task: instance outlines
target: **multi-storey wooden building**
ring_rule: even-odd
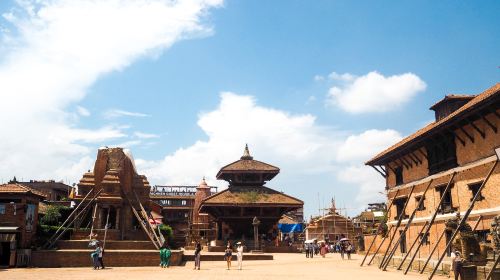
[[[204,178],[199,186],[168,186],[158,185],[153,187],[150,194],[151,199],[162,207],[163,222],[173,228],[173,243],[179,246],[185,246],[190,236],[197,238],[208,235],[210,235],[206,233],[214,231],[209,226],[208,216],[204,215],[200,218],[198,211],[193,209],[198,209],[201,200],[217,192],[217,187],[207,185]]]
[[[499,112],[500,102],[500,84],[497,84],[478,95],[448,95],[430,108],[435,111],[435,121],[422,128],[369,160],[366,164],[373,167],[385,177],[389,202],[393,200],[394,204],[388,215],[388,225],[396,226],[399,214],[405,215],[400,226],[392,230],[397,230],[394,240],[401,239],[396,256],[407,252],[409,246],[419,235],[420,231],[426,222],[430,222],[434,212],[438,211],[435,220],[430,228],[428,237],[423,243],[418,253],[419,258],[428,256],[442,234],[446,237],[441,239],[432,258],[436,259],[442,254],[452,234],[452,230],[446,230],[445,222],[460,213],[462,217],[468,209],[472,199],[484,182],[484,186],[473,208],[467,222],[481,241],[489,242],[488,233],[492,219],[500,213],[500,166],[496,164],[498,156],[495,150],[500,146],[500,116]],[[415,217],[405,234],[404,228],[415,209]],[[404,210],[406,200],[408,204]]]

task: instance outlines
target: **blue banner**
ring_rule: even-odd
[[[278,228],[281,232],[286,233],[297,232],[299,233],[303,231],[303,225],[301,224],[278,224]]]

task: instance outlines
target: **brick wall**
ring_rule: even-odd
[[[36,230],[38,222],[38,200],[34,200],[30,198],[26,198],[26,195],[21,195],[3,194],[0,197],[1,200],[20,200],[20,202],[13,204],[7,203],[3,203],[5,206],[5,214],[0,214],[0,226],[8,226],[19,227],[18,242],[18,248],[30,248],[33,240],[36,234]],[[27,204],[31,204],[35,205],[35,211],[33,219],[33,226],[31,231],[26,231],[26,210]],[[14,211],[14,204],[16,206],[16,211]]]
[[[93,250],[57,250],[47,251],[44,250],[40,251],[32,251],[32,261],[31,266],[36,267],[92,267],[92,261],[90,255]],[[132,266],[158,266],[160,262],[159,250],[136,250],[132,251],[126,250],[107,250],[104,255],[103,259],[105,266],[113,267]],[[181,264],[183,260],[183,251],[172,251],[170,263],[173,267]]]

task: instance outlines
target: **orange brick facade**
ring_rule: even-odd
[[[399,246],[395,256],[404,256],[426,222],[430,220],[437,208],[442,192],[454,173],[450,194],[451,200],[447,210],[437,215],[436,219],[430,230],[428,241],[420,248],[417,258],[427,258],[445,229],[445,221],[454,217],[458,211],[463,216],[469,207],[474,194],[473,189],[481,184],[497,160],[495,149],[500,147],[500,116],[498,108],[500,89],[500,83],[477,96],[464,106],[468,111],[461,109],[442,120],[437,120],[378,155],[366,164],[373,166],[380,166],[385,173],[388,202],[395,199],[401,202],[399,206],[393,205],[388,214],[388,226],[396,226],[398,209],[408,198],[408,204],[403,214],[410,216],[417,207],[420,198],[429,184],[431,184],[424,198],[423,207],[416,211],[411,225],[403,238],[406,251]],[[488,233],[493,217],[500,215],[500,164],[497,164],[481,193],[482,198],[476,202],[467,222],[471,227],[475,227],[480,215],[482,220],[477,224],[476,233],[482,242],[490,242],[491,238]],[[453,162],[450,167],[445,167],[431,172],[428,147],[436,139],[436,135],[453,135]],[[450,234],[446,234],[440,241],[432,258],[437,259],[444,251]],[[408,220],[406,217],[398,229],[394,239],[399,238]],[[371,251],[374,252],[382,239],[378,238]],[[370,243],[374,236],[367,236],[365,243]],[[380,251],[385,253],[388,244],[384,244]],[[414,186],[413,193],[409,195]]]

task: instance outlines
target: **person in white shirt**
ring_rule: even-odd
[[[244,250],[243,246],[241,242],[238,242],[237,245],[238,245],[237,249],[237,253],[238,269],[241,270],[242,268],[243,251]]]

